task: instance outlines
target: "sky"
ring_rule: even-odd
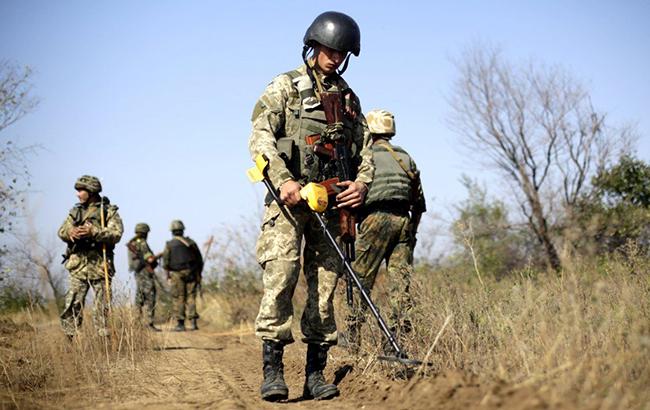
[[[381,107],[396,114],[397,134],[394,141],[412,153],[420,169],[430,212],[448,216],[453,205],[467,196],[459,178],[464,173],[485,182],[489,193],[507,195],[484,168],[476,165],[459,146],[458,138],[446,123],[450,113],[448,100],[457,72],[452,60],[475,41],[498,45],[515,62],[534,60],[564,67],[588,85],[596,108],[607,113],[610,124],[635,123],[640,136],[637,155],[650,161],[650,23],[650,3],[643,1],[401,1],[330,1],[326,2],[262,1],[217,2],[205,1],[58,1],[4,0],[0,4],[0,58],[34,68],[33,93],[41,102],[33,112],[2,132],[0,139],[13,139],[24,145],[38,144],[42,148],[28,159],[32,185],[28,203],[33,220],[43,238],[50,240],[76,200],[73,181],[83,173],[101,177],[105,195],[119,206],[126,230],[115,257],[119,279],[127,283],[131,280],[126,268],[126,243],[138,221],[151,225],[150,244],[157,253],[171,236],[168,230],[171,219],[183,219],[187,234],[200,243],[246,217],[259,214],[264,188],[248,182],[244,170],[253,165],[247,149],[251,112],[258,97],[274,76],[298,67],[304,31],[319,13],[333,9],[351,15],[361,28],[361,55],[352,59],[344,76],[360,98],[364,111]]]

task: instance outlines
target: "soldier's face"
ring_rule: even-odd
[[[316,63],[321,70],[326,74],[330,74],[334,72],[342,63],[346,57],[347,53],[335,50],[325,46],[321,45],[316,49]]]
[[[77,196],[81,204],[84,204],[89,201],[88,200],[90,196],[89,192],[83,189],[81,189],[77,191]]]

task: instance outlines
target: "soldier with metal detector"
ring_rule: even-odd
[[[389,316],[389,325],[391,332],[399,337],[411,330],[410,312],[413,304],[410,291],[413,257],[417,229],[422,213],[426,211],[426,205],[421,183],[419,170],[411,156],[403,148],[390,144],[395,134],[395,118],[390,112],[383,110],[373,110],[367,113],[366,118],[373,142],[372,147],[375,172],[364,206],[360,213],[359,234],[356,241],[356,259],[352,265],[367,292],[371,293],[381,264],[386,261],[390,309]],[[360,345],[360,332],[365,319],[366,305],[355,300],[351,314],[348,318],[347,341],[352,351],[357,351]],[[384,350],[392,351],[392,346],[385,340]]]
[[[362,204],[373,173],[371,154],[368,148],[369,137],[358,99],[341,76],[347,66],[351,54],[358,56],[360,51],[360,31],[355,21],[347,15],[336,12],[327,12],[318,16],[306,31],[302,55],[304,64],[294,70],[276,77],[266,89],[254,108],[249,148],[253,159],[263,154],[268,160],[268,183],[279,192],[279,198],[285,206],[281,206],[268,195],[261,231],[257,245],[257,259],[263,269],[264,292],[256,322],[256,333],[263,341],[263,380],[260,393],[264,400],[275,401],[288,399],[288,388],[284,380],[282,359],[284,346],[294,341],[291,331],[293,314],[292,299],[299,275],[302,244],[304,238],[304,272],[308,289],[308,297],[301,321],[302,341],[307,343],[306,376],[303,392],[305,398],[328,399],[340,394],[337,387],[326,382],[323,373],[326,365],[328,348],[337,343],[337,331],[334,316],[333,297],[341,267],[337,254],[321,233],[318,220],[301,199],[300,190],[310,182],[327,182],[337,210],[325,213],[327,228],[345,242],[348,250],[353,251],[354,225],[349,210]]]
[[[92,287],[95,295],[94,299],[93,320],[97,333],[101,336],[108,336],[108,318],[110,314],[111,294],[111,281],[115,271],[113,260],[113,252],[115,245],[121,238],[123,231],[122,221],[118,213],[118,207],[111,204],[107,197],[99,196],[102,189],[101,183],[97,177],[85,175],[77,179],[74,186],[79,202],[71,210],[58,231],[58,237],[68,245],[64,258],[65,267],[70,273],[70,285],[65,297],[65,305],[60,317],[63,331],[70,339],[76,334],[82,323],[83,308],[88,290]]]

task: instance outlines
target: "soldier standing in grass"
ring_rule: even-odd
[[[156,257],[151,250],[147,242],[147,238],[150,231],[149,225],[145,223],[138,223],[135,227],[135,237],[130,240],[127,245],[129,265],[129,270],[134,273],[136,284],[136,289],[135,304],[140,320],[145,321],[148,329],[158,332],[161,330],[154,326],[154,320],[156,300],[155,269],[157,262]]]
[[[94,298],[93,321],[98,334],[102,336],[108,336],[107,323],[110,301],[110,292],[111,280],[114,274],[113,253],[115,245],[121,238],[123,231],[122,221],[118,213],[118,207],[111,204],[108,198],[100,196],[102,189],[101,183],[97,177],[86,175],[79,177],[74,185],[79,201],[71,210],[58,231],[58,237],[68,245],[64,258],[65,267],[70,273],[70,285],[65,297],[65,305],[60,317],[63,331],[69,338],[73,337],[81,326],[84,303],[89,287],[93,288]]]
[[[265,154],[269,161],[268,176],[285,204],[282,208],[267,196],[261,232],[257,244],[257,259],[263,269],[264,292],[256,322],[256,335],[263,340],[263,382],[261,388],[261,398],[270,402],[288,399],[288,388],[284,380],[282,359],[284,346],[294,341],[291,330],[293,314],[292,299],[301,268],[300,263],[302,243],[304,237],[304,273],[308,289],[308,297],[301,321],[302,341],[308,343],[303,398],[328,399],[339,395],[337,386],[326,382],[323,372],[326,366],[328,349],[337,343],[337,330],[334,316],[333,297],[341,267],[339,258],[325,238],[312,212],[301,200],[299,189],[308,182],[319,182],[337,175],[327,175],[335,170],[325,142],[336,140],[350,148],[356,176],[338,184],[337,206],[341,208],[356,208],[362,204],[373,173],[368,131],[356,97],[341,76],[346,67],[351,53],[358,56],[360,49],[360,31],[355,21],[347,15],[336,12],[326,12],[316,18],[304,35],[303,64],[295,70],[276,77],[266,89],[254,108],[249,148],[252,158]],[[332,97],[340,103],[341,122],[332,123],[326,118],[325,97]],[[325,213],[329,230],[336,236],[340,232],[338,212]]]
[[[390,314],[388,322],[391,331],[398,336],[410,332],[412,326],[409,315],[412,305],[410,286],[416,232],[421,216],[427,209],[420,179],[420,174],[412,157],[403,149],[390,143],[395,133],[394,115],[384,110],[372,110],[365,116],[372,136],[372,148],[375,173],[361,215],[362,221],[359,226],[356,242],[356,259],[353,266],[366,290],[371,291],[382,263],[387,262],[387,279],[389,294]],[[360,345],[360,330],[364,321],[366,306],[360,305],[358,296],[348,319],[347,340],[352,350],[357,351]],[[384,344],[387,349],[392,350],[388,344]]]
[[[174,331],[185,331],[185,322],[186,316],[191,322],[190,330],[198,330],[197,320],[199,316],[196,310],[196,296],[201,280],[201,274],[203,267],[203,259],[200,251],[196,243],[188,237],[183,235],[185,227],[182,221],[174,219],[171,223],[172,240],[167,242],[163,253],[163,267],[167,272],[167,278],[171,283],[171,295],[173,299],[173,308],[177,321]]]

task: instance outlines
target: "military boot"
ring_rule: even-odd
[[[306,378],[303,393],[303,398],[308,399],[323,400],[330,399],[339,395],[339,391],[336,385],[327,383],[322,372],[326,366],[328,347],[315,344],[308,344],[306,369],[305,370]]]
[[[172,331],[179,332],[185,331],[184,319],[179,319],[176,326]]]
[[[158,328],[152,323],[150,323],[147,327],[148,330],[155,332],[160,332],[162,331]]]
[[[199,329],[197,324],[197,320],[198,319],[195,318],[191,319],[191,325],[190,329],[191,331],[195,331]]]
[[[288,399],[288,388],[284,380],[282,359],[284,347],[282,343],[264,340],[263,345],[263,371],[264,379],[260,390],[262,399],[268,401],[274,402]]]

